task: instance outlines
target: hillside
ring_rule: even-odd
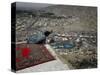
[[[17,33],[16,33],[18,37],[24,36],[25,39],[27,33],[27,35],[32,35],[34,31],[34,30],[47,31],[47,30],[59,33],[64,33],[72,31],[79,32],[85,31],[86,32],[96,32],[97,30],[97,14],[96,9],[97,11],[96,7],[85,7],[79,6],[81,7],[73,6],[57,5],[52,5],[54,6],[50,6],[40,9],[42,10],[35,10],[31,12],[25,11],[20,11],[20,12],[15,15],[17,15],[16,20],[17,20],[16,27]]]

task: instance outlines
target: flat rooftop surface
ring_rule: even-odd
[[[45,45],[45,46],[47,49],[53,56],[56,60],[54,60],[40,64],[36,65],[37,66],[32,66],[21,70],[17,71],[17,73],[21,73],[34,72],[42,72],[46,71],[44,72],[49,71],[55,71],[68,70],[69,69],[68,65],[63,63],[57,56],[53,49],[48,45]]]

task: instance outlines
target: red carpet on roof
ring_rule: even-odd
[[[50,61],[55,59],[47,49],[44,45],[36,44],[19,44],[17,45],[16,46],[16,69],[18,70],[33,66],[46,62]]]

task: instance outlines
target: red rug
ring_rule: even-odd
[[[17,45],[16,46],[16,70],[18,70],[33,66],[46,62],[50,61],[55,59],[47,49],[44,45],[36,44],[19,44]]]

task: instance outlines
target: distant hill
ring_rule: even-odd
[[[52,5],[54,6],[49,6],[43,9],[44,10],[47,12],[49,12],[53,13],[58,16],[64,16],[72,18],[74,17],[75,19],[75,17],[80,19],[78,21],[77,19],[74,23],[73,21],[73,24],[71,24],[72,26],[72,30],[74,28],[75,30],[75,27],[77,31],[77,27],[80,31],[81,27],[86,30],[90,29],[91,30],[95,31],[97,28],[97,8],[96,7],[92,7],[80,6],[73,6],[67,5],[69,6],[63,5]],[[78,22],[80,23],[77,23]]]
[[[30,30],[34,29],[47,30],[54,30],[56,32],[76,31],[95,31],[96,33],[97,29],[97,10],[96,12],[97,8],[95,7],[88,7],[78,6],[74,6],[58,5],[51,5],[53,6],[48,6],[43,8],[39,10],[33,10],[35,11],[33,13],[36,14],[34,13],[36,11],[37,12],[41,15],[48,15],[47,14],[47,13],[51,14],[49,13],[53,13],[53,16],[56,18],[52,18],[50,14],[50,16],[43,17],[36,15],[35,14],[35,18],[33,15],[29,14],[22,15],[20,14],[16,14],[19,16],[18,20],[19,18],[18,22],[19,21],[17,25],[18,25],[17,28],[17,29],[22,30],[20,29],[25,30],[28,28],[26,27],[30,28]],[[44,12],[44,11],[47,12],[46,14]],[[29,13],[30,12],[26,12],[24,13]],[[62,17],[62,18],[59,18],[59,16]],[[64,16],[66,18],[63,18]],[[25,12],[21,12],[23,13]]]
[[[57,5],[51,5],[53,6],[49,6],[39,9],[40,10],[35,10],[35,9],[31,11],[23,10],[17,10],[16,17],[16,38],[17,36],[16,40],[18,41],[25,40],[27,36],[33,35],[34,33],[35,32],[39,30],[40,31],[53,31],[54,33],[58,32],[56,33],[64,33],[72,31],[79,32],[87,32],[91,33],[91,31],[96,32],[97,32],[97,8],[95,7],[87,7],[73,6]]]

